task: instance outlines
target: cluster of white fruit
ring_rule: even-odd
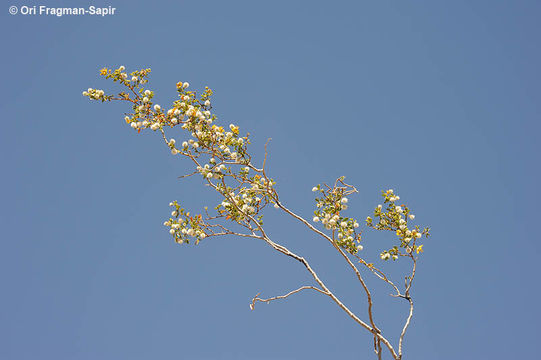
[[[97,89],[88,88],[87,91],[82,92],[83,96],[87,96],[91,99],[96,100],[100,100],[104,99],[105,94],[103,90]]]
[[[174,236],[177,243],[181,244],[185,242],[189,244],[190,238],[194,238],[197,244],[201,240],[207,237],[207,235],[200,227],[197,221],[192,218],[189,213],[185,213],[183,209],[181,209],[177,201],[175,201],[168,204],[175,209],[171,213],[171,218],[165,221],[163,225],[170,228],[169,233]]]
[[[385,204],[387,204],[387,209],[384,211],[381,204],[376,207],[374,211],[374,217],[379,220],[374,223],[373,219],[369,216],[366,220],[367,225],[377,230],[387,230],[395,232],[400,241],[399,246],[395,246],[388,250],[384,251],[380,254],[380,258],[384,260],[392,259],[397,260],[399,256],[409,254],[414,250],[418,252],[422,251],[422,245],[416,245],[415,240],[421,238],[424,233],[428,237],[428,229],[421,230],[418,226],[410,226],[409,221],[415,220],[415,215],[411,213],[409,208],[405,205],[399,205],[395,203],[401,198],[394,193],[393,188],[382,192]],[[406,249],[406,254],[400,252],[399,247]]]
[[[354,219],[341,216],[340,212],[347,209],[348,198],[344,196],[342,191],[323,190],[320,185],[312,188],[312,192],[320,192],[324,196],[320,198],[316,198],[316,205],[317,209],[314,213],[313,221],[322,223],[327,230],[333,230],[333,235],[336,234],[338,244],[350,252],[355,253],[363,249],[363,246],[359,244],[360,240],[360,234],[356,234],[355,229],[359,228],[359,223]]]

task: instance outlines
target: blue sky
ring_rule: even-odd
[[[80,92],[89,87],[116,90],[116,86],[98,77],[99,67],[124,65],[130,70],[152,67],[150,88],[156,91],[159,104],[166,105],[174,99],[176,81],[189,81],[195,90],[208,85],[215,90],[214,110],[224,124],[234,123],[253,135],[252,151],[260,161],[266,139],[271,137],[269,169],[287,206],[310,218],[314,206],[311,186],[344,175],[360,192],[351,198],[349,214],[363,220],[378,203],[381,189],[394,188],[416,213],[419,224],[431,226],[433,236],[427,240],[414,290],[416,313],[405,343],[405,359],[485,359],[534,358],[539,335],[539,221],[541,73],[539,1],[266,1],[175,1],[47,2],[48,6],[115,6],[114,17],[58,17],[9,15],[8,5],[40,5],[16,0],[4,6],[0,28],[4,36],[0,106],[4,124],[0,136],[2,177],[0,277],[0,359],[288,359],[371,358],[370,337],[326,298],[308,292],[249,311],[248,305],[253,295],[273,296],[312,282],[304,268],[257,241],[233,238],[215,239],[196,246],[176,246],[162,224],[169,213],[168,202],[176,199],[195,211],[221,201],[196,179],[179,181],[177,177],[192,170],[188,162],[173,158],[155,133],[137,134],[122,121],[126,105],[90,103]],[[307,258],[337,295],[365,320],[365,300],[353,276],[332,249],[291,220],[269,210],[267,226],[271,236]],[[406,305],[386,295],[388,291],[370,277],[369,284],[377,290],[375,316],[394,343],[406,312]],[[389,245],[393,237],[365,231],[364,243],[368,256]],[[401,265],[388,263],[389,272]]]

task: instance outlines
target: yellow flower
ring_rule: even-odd
[[[419,245],[421,246],[418,246],[416,250],[417,254],[422,253],[423,251],[423,245]]]
[[[397,236],[400,236],[401,235],[401,231],[399,230],[397,230],[396,233]]]
[[[100,70],[100,74],[103,76],[107,75],[108,71],[108,69],[104,67],[105,68],[103,68]]]

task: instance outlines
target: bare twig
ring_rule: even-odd
[[[263,299],[259,298],[260,293],[259,293],[253,298],[251,303],[250,306],[251,310],[254,310],[256,301],[269,303],[269,302],[280,299],[284,299],[294,294],[306,289],[312,289],[317,291],[323,294],[328,296],[329,294],[326,292],[316,287],[312,286],[303,286],[299,288],[288,293],[284,295],[277,296],[266,299]]]

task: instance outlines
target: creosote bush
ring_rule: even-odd
[[[239,127],[233,124],[221,127],[212,111],[212,90],[207,87],[201,94],[188,90],[189,82],[179,82],[175,85],[179,97],[167,110],[154,102],[155,92],[146,88],[150,68],[128,74],[122,66],[115,70],[104,68],[100,71],[101,75],[122,85],[125,89],[115,95],[108,95],[102,90],[90,88],[82,94],[96,101],[125,101],[131,104],[131,110],[124,118],[127,124],[138,133],[147,130],[159,133],[172,154],[186,158],[193,163],[194,171],[184,176],[200,176],[203,182],[219,194],[220,202],[215,205],[211,214],[206,206],[203,214],[194,214],[183,208],[176,200],[170,203],[171,215],[164,223],[177,244],[195,243],[215,237],[229,235],[251,238],[264,241],[275,250],[300,262],[312,276],[315,284],[302,286],[286,294],[264,299],[257,294],[252,300],[249,308],[254,309],[257,302],[269,302],[287,297],[303,290],[313,290],[327,296],[351,318],[370,333],[374,341],[374,351],[378,359],[382,358],[384,346],[395,360],[403,358],[403,340],[413,315],[413,301],[411,294],[419,254],[423,252],[422,238],[429,237],[429,229],[413,224],[415,216],[407,205],[399,203],[400,197],[391,189],[382,191],[383,205],[377,205],[372,216],[366,217],[366,226],[375,230],[391,232],[396,238],[396,243],[392,248],[381,250],[379,261],[403,259],[411,263],[411,272],[405,275],[404,286],[397,286],[374,261],[370,262],[362,255],[361,233],[359,221],[353,217],[346,216],[350,194],[357,192],[356,188],[344,182],[344,177],[337,179],[332,186],[320,183],[311,190],[316,194],[314,215],[310,222],[286,207],[275,188],[276,183],[266,172],[267,147],[261,168],[253,164],[248,148],[250,141],[249,134],[241,136]],[[354,313],[328,288],[305,258],[272,240],[263,225],[263,215],[269,205],[296,219],[331,245],[342,257],[361,285],[367,300],[367,321],[361,319]],[[395,348],[378,327],[374,319],[372,295],[361,273],[362,268],[386,283],[394,290],[392,296],[406,300],[409,304],[409,312]],[[175,132],[176,136],[187,135],[188,139],[181,142],[167,136],[165,130]]]

